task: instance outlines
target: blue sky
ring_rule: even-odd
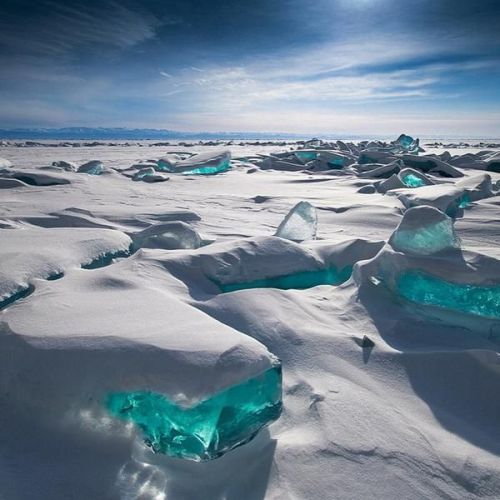
[[[403,131],[418,135],[446,135],[500,137],[500,2],[451,0],[255,0],[251,1],[159,0],[138,1],[92,0],[85,2],[2,0],[0,7],[0,127],[24,127],[109,126],[167,128],[188,131],[242,131],[350,134],[394,134]]]

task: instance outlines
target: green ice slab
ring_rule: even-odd
[[[286,290],[291,289],[305,289],[321,285],[340,285],[349,279],[352,273],[352,266],[347,266],[339,271],[335,267],[311,271],[307,271],[274,277],[265,278],[248,282],[227,284],[218,284],[223,293],[246,289],[263,288],[274,288]]]
[[[214,175],[229,170],[231,167],[229,159],[228,161],[224,161],[218,165],[214,166],[205,166],[182,172],[184,176],[185,175]]]
[[[295,151],[294,154],[300,161],[310,161],[316,159],[318,155],[318,152],[314,151]]]
[[[406,271],[399,276],[396,285],[398,291],[405,299],[424,305],[429,305],[469,314],[490,318],[500,318],[500,286],[478,286],[470,284],[460,284],[446,281],[431,275],[418,271]]]
[[[274,366],[258,376],[233,386],[189,407],[183,407],[173,402],[160,393],[145,391],[109,393],[106,405],[110,413],[122,419],[132,421],[142,430],[146,444],[156,452],[189,460],[202,461],[217,458],[230,450],[251,440],[261,428],[280,417],[282,406],[282,385],[281,364],[277,361]]]
[[[414,188],[421,187],[425,185],[425,182],[419,177],[412,173],[402,176],[402,181],[404,185],[410,188]]]

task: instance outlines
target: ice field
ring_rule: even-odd
[[[2,143],[0,156],[0,499],[73,499],[274,500],[500,498],[500,148],[497,143],[446,148],[442,143],[424,144],[404,135],[393,141],[299,141],[155,145],[151,142],[71,147]]]

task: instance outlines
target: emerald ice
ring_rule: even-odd
[[[500,318],[500,286],[480,286],[469,284],[461,284],[450,282],[422,272],[411,270],[403,273],[398,279],[396,285],[398,292],[405,298],[416,303],[435,306],[461,312],[489,318]]]
[[[231,168],[229,160],[221,162],[218,166],[205,166],[186,171],[183,172],[184,175],[214,175],[228,170]]]
[[[280,416],[282,405],[281,366],[278,360],[275,365],[260,375],[233,386],[189,407],[180,406],[161,394],[144,390],[131,392],[117,392],[109,395],[106,404],[110,413],[122,419],[132,421],[142,430],[146,444],[156,452],[185,459],[200,461],[214,459],[252,439],[261,428],[275,420]]]
[[[231,152],[228,150],[224,151],[219,151],[197,154],[176,163],[173,171],[187,175],[214,175],[229,170],[231,167]]]
[[[311,161],[317,158],[318,154],[318,152],[314,151],[295,151],[294,154],[296,158],[305,163],[306,162]]]
[[[424,181],[421,178],[414,174],[410,173],[403,176],[402,177],[402,181],[404,185],[410,188],[414,188],[421,187],[425,185]]]
[[[226,284],[219,284],[223,293],[246,289],[261,288],[296,289],[305,289],[321,285],[339,285],[346,281],[350,278],[352,271],[352,266],[347,266],[338,271],[335,267],[311,271],[306,271],[293,274],[274,277],[265,278],[249,282]]]

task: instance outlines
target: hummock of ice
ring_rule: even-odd
[[[214,458],[251,439],[264,426],[278,418],[281,410],[281,363],[262,344],[180,301],[163,286],[168,275],[156,262],[137,261],[132,258],[98,272],[84,272],[69,274],[62,279],[59,287],[44,287],[43,293],[34,294],[24,308],[10,307],[4,314],[13,335],[7,336],[0,330],[0,359],[3,365],[13,339],[29,344],[34,364],[50,364],[51,370],[40,374],[32,370],[18,386],[20,399],[29,398],[41,417],[59,422],[68,406],[91,407],[93,412],[108,410],[115,416],[132,421],[147,445],[155,451],[193,460],[204,460]],[[70,380],[53,401],[48,395],[54,391],[54,379]],[[23,353],[16,351],[9,362],[15,363]]]
[[[308,202],[301,201],[291,209],[279,226],[274,236],[276,236],[293,241],[299,242],[316,238],[317,226],[317,216],[316,209]]]
[[[174,172],[182,173],[186,175],[212,175],[226,171],[230,169],[231,152],[227,150],[222,151],[197,154],[176,163],[174,168]]]
[[[405,212],[402,220],[392,235],[389,241],[394,250],[406,253],[420,255],[428,255],[441,251],[460,247],[460,241],[455,232],[452,219],[438,209],[428,206],[413,207]]]
[[[233,386],[189,407],[184,407],[157,393],[144,391],[111,393],[108,397],[107,406],[110,412],[117,417],[134,422],[144,433],[146,444],[158,453],[163,453],[176,457],[198,461],[214,459],[230,450],[247,442],[264,426],[277,419],[281,412],[281,365],[277,361],[274,366],[257,376]]]

